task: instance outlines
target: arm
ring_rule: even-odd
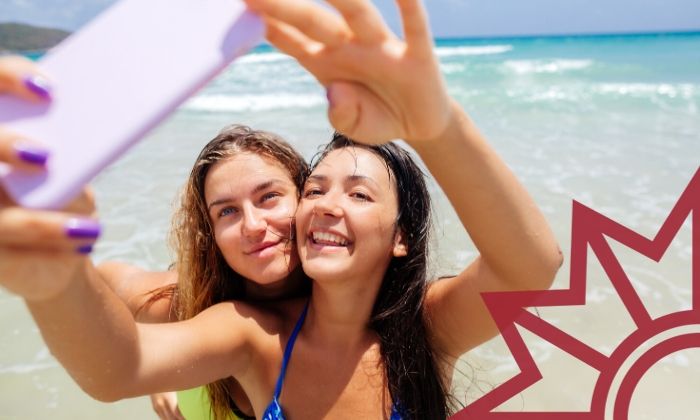
[[[241,373],[248,365],[250,332],[255,324],[245,306],[231,303],[216,305],[188,322],[162,325],[140,325],[135,322],[130,311],[104,282],[87,256],[99,234],[99,224],[89,216],[95,211],[90,194],[85,194],[64,211],[44,211],[25,209],[16,206],[0,186],[0,286],[24,298],[52,352],[81,386],[97,399],[111,400],[153,392],[191,387]],[[48,156],[39,145],[0,127],[0,163],[35,171],[41,171]],[[8,92],[35,100],[47,100],[47,95],[38,95],[22,79],[37,72],[30,61],[17,58],[2,58],[0,62],[0,92]]]
[[[546,221],[529,194],[481,135],[466,114],[456,107],[454,121],[437,140],[412,143],[449,199],[478,250],[480,255],[456,277],[432,283],[428,293],[426,304],[435,326],[434,332],[440,347],[450,355],[456,357],[497,334],[498,330],[481,297],[482,292],[520,290],[540,290],[549,288],[561,263],[561,255],[556,241]]]
[[[97,270],[103,280],[128,307],[132,314],[138,322],[151,323],[162,323],[174,321],[175,315],[172,309],[172,295],[163,295],[153,302],[149,302],[155,291],[177,284],[177,275],[176,271],[150,272],[129,264],[111,261],[96,266]]]
[[[267,23],[268,40],[283,51],[293,56],[327,88],[329,100],[329,118],[334,127],[353,139],[367,143],[378,143],[402,137],[418,152],[448,197],[481,255],[455,278],[437,282],[430,288],[426,303],[438,348],[450,355],[458,355],[497,334],[497,329],[481,299],[481,292],[549,288],[561,261],[559,248],[544,218],[526,191],[481,135],[467,115],[449,96],[439,69],[425,12],[420,0],[397,0],[403,21],[404,39],[399,39],[387,27],[371,2],[364,0],[329,1],[340,13],[340,17],[309,1],[281,2],[270,0],[246,0],[249,6],[263,15]]]
[[[116,294],[128,307],[136,321],[147,323],[164,323],[174,321],[175,317],[172,306],[172,302],[174,287],[177,283],[177,273],[173,271],[159,272],[149,272],[134,266],[124,263],[109,261],[96,266],[101,277]],[[160,419],[167,420],[184,420],[179,408],[176,392],[164,392],[150,395],[152,407]],[[161,295],[154,299],[154,293],[160,292],[165,288],[169,288],[170,294]]]
[[[166,324],[137,324],[126,307],[90,267],[90,262],[86,258],[82,268],[66,288],[55,295],[38,300],[27,300],[27,304],[49,348],[74,379],[88,394],[101,401],[110,401],[157,392],[189,388],[225,377],[240,374],[247,365],[249,355],[246,337],[252,323],[239,315],[233,303],[225,303],[213,306],[189,321]]]

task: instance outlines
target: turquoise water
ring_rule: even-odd
[[[570,250],[571,202],[574,198],[648,237],[653,237],[700,163],[700,33],[647,35],[438,41],[436,49],[451,94],[463,105],[543,209],[568,258]],[[236,122],[277,132],[289,139],[306,157],[311,157],[319,145],[330,138],[331,130],[325,116],[325,93],[315,80],[292,60],[268,47],[260,47],[234,64],[119,161],[98,177],[94,184],[106,232],[95,253],[96,261],[119,259],[153,269],[165,269],[173,259],[165,244],[173,202],[199,149],[224,125]],[[143,399],[110,405],[94,402],[82,394],[47,352],[21,301],[0,291],[0,417],[21,418],[89,418],[149,418],[149,402]],[[612,244],[653,317],[690,307],[691,230],[688,223],[659,264],[648,261]],[[594,260],[589,267],[588,307],[579,309],[540,309],[542,317],[606,354],[634,328],[608,280]],[[542,364],[545,380],[506,406],[518,410],[586,410],[595,373],[580,367],[550,345],[528,335],[535,359]],[[457,391],[463,400],[476,398],[485,390],[518,372],[508,350],[498,338],[468,355],[469,365],[456,381],[465,385]],[[438,189],[433,186],[437,201],[436,257],[433,271],[437,274],[459,271],[477,253]],[[664,371],[674,372],[674,412],[665,412],[667,418],[677,418],[694,403],[692,394],[684,401],[684,391],[699,391],[700,359],[697,353],[681,354],[662,363]],[[659,405],[654,398],[633,399],[633,412],[646,413]],[[650,395],[661,395],[670,388],[667,381],[650,382]],[[558,276],[555,287],[568,286],[568,259]]]

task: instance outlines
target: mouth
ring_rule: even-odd
[[[271,249],[275,247],[283,241],[267,241],[258,244],[253,247],[246,252],[247,255],[257,256],[261,255],[265,251]]]
[[[314,245],[317,247],[329,247],[342,248],[347,247],[353,243],[344,236],[336,232],[329,231],[325,230],[324,231],[316,230],[309,234],[308,238],[312,245]]]

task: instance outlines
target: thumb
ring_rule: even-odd
[[[360,114],[361,110],[356,86],[350,83],[344,82],[333,82],[327,86],[328,112],[328,117],[331,124],[336,130],[351,137],[356,137],[356,128],[360,119]]]
[[[389,109],[385,102],[381,100],[378,96],[364,86],[356,83],[346,82],[333,82],[327,86],[327,95],[329,102],[328,115],[330,123],[338,131],[356,141],[367,144],[380,144],[401,137],[399,128],[400,124]]]

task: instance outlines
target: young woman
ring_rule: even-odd
[[[231,299],[258,302],[308,295],[308,280],[301,271],[292,238],[292,219],[299,196],[299,190],[308,170],[306,162],[291,146],[274,134],[236,125],[225,129],[205,146],[196,160],[182,195],[181,205],[174,219],[172,237],[177,259],[173,270],[166,272],[148,272],[132,266],[110,262],[97,267],[99,274],[126,304],[139,322],[160,323],[191,318],[211,305]],[[208,386],[209,394],[220,409],[231,408],[238,418],[252,418],[252,407],[240,387],[232,378]],[[190,403],[180,407],[189,418],[194,418],[197,412],[208,415],[208,404],[196,404],[198,398],[207,401],[207,396],[199,389],[180,394],[180,399]],[[159,394],[151,396],[154,409],[164,419],[180,417],[173,394]],[[229,203],[241,215],[236,217],[228,206],[217,213],[207,207],[208,200],[221,191],[231,191],[235,199]],[[236,254],[251,247],[271,246],[279,248],[267,258],[242,258]]]
[[[54,354],[85,390],[98,399],[111,400],[163,390],[186,388],[233,375],[249,397],[257,418],[403,418],[444,418],[448,413],[447,393],[454,359],[498,332],[480,297],[480,292],[548,288],[562,259],[555,241],[543,217],[520,184],[484,140],[464,112],[448,97],[437,65],[422,5],[416,0],[399,0],[406,41],[390,33],[369,0],[332,1],[340,16],[311,1],[250,0],[248,4],[267,19],[269,40],[298,59],[328,88],[330,120],[337,129],[368,145],[402,137],[417,151],[450,200],[481,254],[460,275],[427,284],[424,273],[427,218],[421,218],[429,206],[419,172],[406,153],[392,145],[360,146],[339,137],[316,166],[306,183],[296,215],[298,252],[305,271],[313,280],[311,298],[256,306],[237,301],[216,304],[187,321],[165,325],[138,325],[84,257],[61,257],[74,271],[60,275],[24,277],[0,270],[1,283],[24,298]],[[45,268],[54,263],[29,249],[19,264],[35,258]]]

